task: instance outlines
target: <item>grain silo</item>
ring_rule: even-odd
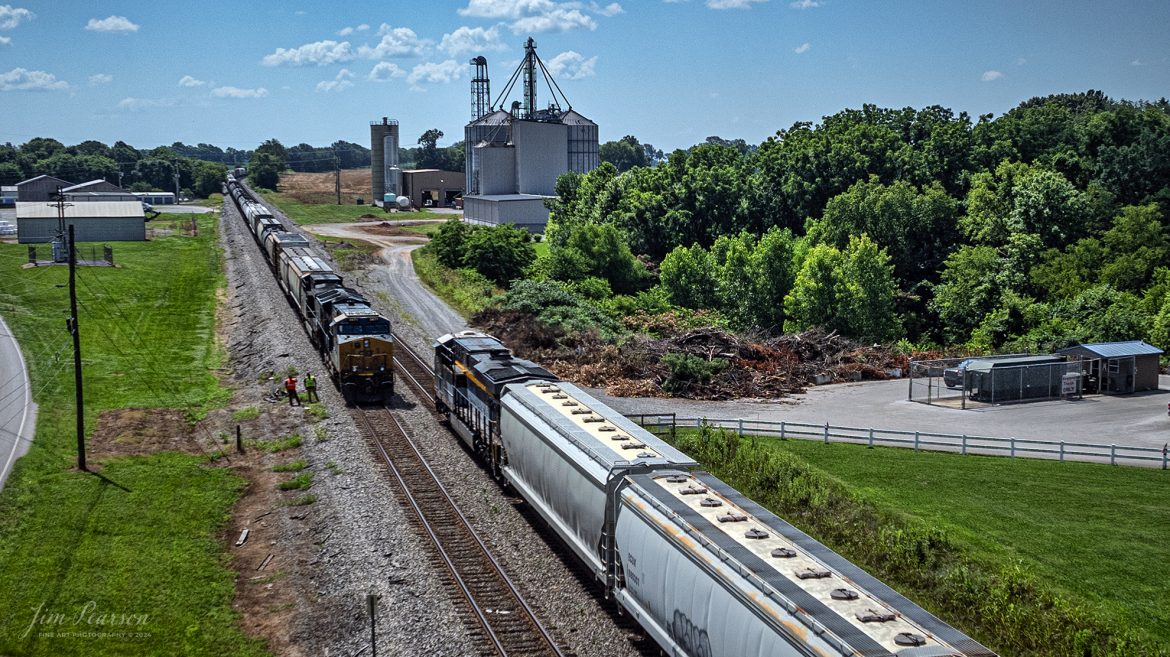
[[[401,171],[399,159],[399,121],[383,117],[380,122],[370,122],[371,138],[371,159],[372,203],[380,205],[388,198],[391,204],[401,191]]]

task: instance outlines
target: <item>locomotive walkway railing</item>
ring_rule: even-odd
[[[878,429],[783,421],[779,422],[747,419],[679,418],[673,414],[641,414],[627,417],[656,434],[673,438],[677,429],[698,428],[704,425],[735,431],[741,436],[749,435],[858,444],[870,447],[885,446],[976,455],[989,455],[1103,463],[1170,469],[1170,445],[1160,448],[1140,447],[1117,444],[1099,444],[1018,438],[1003,438],[972,435]]]

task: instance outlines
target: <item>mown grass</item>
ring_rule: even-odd
[[[771,445],[802,457],[881,506],[912,515],[943,528],[955,541],[1002,561],[1020,560],[1033,575],[1067,594],[1106,609],[1132,628],[1143,628],[1170,649],[1170,545],[1170,473],[1149,469],[1021,459],[974,457],[891,448],[866,449],[862,446],[779,440]]]
[[[287,463],[281,464],[272,467],[272,472],[298,472],[306,468],[308,463],[303,459],[298,459]]]
[[[761,438],[737,440],[733,432],[687,431],[679,434],[678,445],[717,475],[966,632],[1005,655],[1168,655],[1166,527],[1170,526],[1170,495],[1163,472],[1083,464],[954,455]]]
[[[286,438],[276,440],[254,441],[254,446],[268,453],[277,453],[302,446],[303,438],[298,434],[294,434]]]
[[[481,276],[469,270],[453,270],[445,267],[427,248],[411,251],[414,268],[421,281],[429,287],[450,306],[466,318],[485,308],[496,291],[494,286]]]
[[[67,298],[65,267],[21,268],[25,245],[0,245],[0,308],[24,350],[39,409],[36,438],[27,455],[18,461],[0,499],[0,655],[122,655],[127,654],[264,655],[262,643],[243,634],[231,606],[235,578],[216,539],[245,483],[230,471],[207,464],[203,454],[166,453],[101,459],[99,475],[75,471],[74,405],[69,337],[63,328]],[[199,218],[199,237],[172,236],[150,242],[114,244],[118,268],[82,268],[77,276],[85,380],[86,430],[92,431],[100,411],[131,407],[178,408],[194,419],[230,397],[213,375],[224,359],[214,340],[215,291],[222,283],[212,217]],[[86,621],[101,613],[146,615],[144,622],[131,626],[97,626]],[[29,629],[36,617],[64,619],[59,623]]]
[[[426,210],[404,213],[388,213],[379,208],[368,204],[358,205],[353,203],[340,205],[333,203],[306,203],[289,194],[264,191],[264,198],[274,204],[290,219],[300,225],[331,223],[350,223],[359,221],[361,217],[368,215],[387,221],[447,218],[451,215],[442,215]]]

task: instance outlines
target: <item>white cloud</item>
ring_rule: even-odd
[[[206,81],[197,79],[189,75],[185,75],[178,81],[178,85],[182,87],[199,87],[204,86],[208,83]]]
[[[464,67],[454,60],[450,59],[439,63],[428,62],[414,66],[407,79],[412,88],[419,89],[419,82],[436,83],[449,83],[460,78],[464,72]]]
[[[86,30],[101,32],[108,32],[112,33],[123,32],[137,32],[140,26],[121,16],[110,16],[104,19],[90,19],[85,27]]]
[[[412,29],[403,27],[395,28],[387,24],[382,24],[378,32],[381,37],[380,43],[372,47],[365,45],[358,48],[357,54],[363,58],[374,59],[382,59],[395,56],[416,56],[423,55],[432,43],[429,39],[420,39]]]
[[[114,78],[109,74],[100,73],[89,76],[88,81],[91,86],[95,86],[101,84],[106,84],[112,82]]]
[[[344,67],[337,74],[333,80],[321,81],[316,86],[316,92],[338,92],[353,86],[353,83],[349,80],[355,77],[353,73]]]
[[[11,38],[7,37],[0,36],[0,45],[10,45],[11,43]]]
[[[345,27],[338,31],[337,34],[343,37],[351,35],[354,31],[354,28],[350,27]]]
[[[596,29],[597,23],[586,11],[604,16],[611,16],[624,11],[619,3],[615,2],[603,7],[594,2],[587,6],[580,2],[556,2],[552,0],[468,0],[468,7],[458,10],[460,15],[482,18],[509,21],[508,26],[514,33],[534,33],[554,31],[565,31],[577,28]]]
[[[6,73],[0,73],[0,91],[32,91],[63,90],[69,88],[68,82],[56,79],[55,75],[44,71],[36,70],[29,70],[17,67]]]
[[[278,47],[275,52],[265,56],[262,60],[262,64],[266,66],[278,66],[283,65],[298,66],[313,65],[322,66],[351,60],[354,56],[349,42],[345,41],[339,42],[331,40],[323,40],[288,49]]]
[[[148,99],[142,98],[128,97],[123,99],[118,103],[117,108],[123,110],[134,112],[143,111],[148,109],[173,107],[177,104],[177,100],[172,98],[166,98]]]
[[[28,9],[6,5],[0,5],[0,29],[13,29],[22,23],[34,19],[36,15]]]
[[[1016,65],[1018,66],[1022,66],[1026,64],[1027,60],[1023,57],[1019,57],[1016,61]]]
[[[797,0],[790,3],[790,7],[797,9],[807,9],[820,7],[823,3],[819,0]]]
[[[811,45],[809,42],[805,42],[793,50],[797,54],[803,54],[811,49]]]
[[[443,36],[438,48],[452,56],[456,56],[462,53],[468,53],[481,52],[489,50],[501,50],[506,47],[500,39],[499,30],[494,26],[490,28],[461,26],[453,32]]]
[[[1139,59],[1135,59],[1130,62],[1131,67],[1132,66],[1141,66],[1145,64]]]
[[[576,80],[595,76],[594,70],[598,57],[596,56],[586,59],[580,54],[574,51],[566,51],[557,55],[547,62],[546,66],[551,74],[555,77],[559,77],[570,80]]]
[[[266,97],[269,93],[267,89],[262,87],[253,89],[239,88],[232,86],[222,86],[211,90],[211,96],[219,98],[261,98]]]
[[[995,70],[989,70],[984,72],[981,76],[981,81],[985,82],[989,82],[997,80],[1002,78],[1004,74],[1002,72]]]
[[[359,25],[355,28],[358,31],[365,31],[370,29],[370,25],[364,23]]]
[[[768,0],[706,0],[706,6],[711,9],[721,10],[728,9],[750,9],[753,4],[765,2]]]
[[[380,62],[372,68],[367,77],[368,80],[382,82],[388,81],[393,78],[404,77],[407,73],[396,64],[391,62]]]

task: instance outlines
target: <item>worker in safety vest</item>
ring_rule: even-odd
[[[311,402],[319,402],[319,398],[316,391],[317,385],[317,379],[309,372],[307,372],[304,379],[304,385],[306,396],[306,401]]]
[[[297,377],[293,374],[289,374],[284,383],[286,392],[289,400],[290,407],[294,405],[301,405],[301,403],[297,391]]]

